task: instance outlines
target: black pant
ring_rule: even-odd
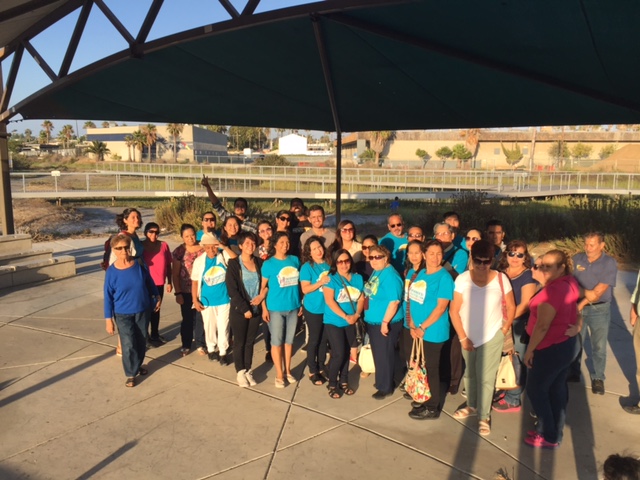
[[[191,293],[182,293],[183,304],[180,306],[182,317],[181,327],[180,332],[181,332],[182,348],[190,349],[193,338],[193,333],[196,310],[192,308],[193,302]]]
[[[236,372],[243,370],[251,370],[255,338],[256,338],[261,319],[261,315],[255,315],[249,319],[235,312],[232,307],[230,315],[230,320],[231,328],[234,340],[233,352],[233,356]]]
[[[431,398],[424,404],[431,409],[440,409],[440,360],[443,348],[445,342],[439,343],[435,343],[423,341],[424,354],[429,386],[431,394]],[[409,329],[404,327],[401,342],[404,354],[408,365],[411,360],[411,353],[413,342]]]
[[[381,332],[381,326],[368,324],[367,329],[369,336],[375,367],[375,383],[377,390],[387,394],[392,393],[394,389],[395,357],[395,348],[400,334],[403,327],[402,322],[389,323],[389,331],[387,336],[383,336]]]
[[[150,318],[150,333],[149,337],[152,339],[158,339],[159,335],[159,329],[160,311],[155,312],[155,303],[152,302],[152,306]],[[161,299],[162,300],[164,296],[164,285],[156,285]]]
[[[316,374],[326,369],[325,363],[327,352],[327,335],[323,321],[323,314],[312,313],[304,309],[303,312],[304,318],[309,330],[309,338],[307,344],[307,363],[310,374]]]
[[[444,344],[442,354],[442,364],[441,368],[443,380],[448,382],[451,389],[457,390],[462,379],[464,371],[464,360],[462,356],[462,350],[458,335],[451,326],[450,333],[450,339]]]
[[[330,324],[326,324],[324,330],[329,341],[331,349],[331,358],[329,364],[329,387],[337,387],[338,383],[343,384],[348,383],[349,351],[350,353],[350,338],[352,338],[348,331],[354,328],[352,325],[345,327],[338,327]]]

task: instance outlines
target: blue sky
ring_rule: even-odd
[[[217,0],[165,0],[149,36],[149,40],[161,38],[171,34],[197,27],[230,19],[228,14]],[[92,10],[71,68],[72,72],[127,47],[125,41],[95,5]],[[80,10],[78,9],[30,41],[53,70],[58,71]],[[29,54],[25,51],[10,104],[13,105],[49,84],[49,79]],[[151,0],[105,0],[106,5],[112,10],[131,34],[135,37],[151,4]],[[309,3],[313,3],[308,0],[262,0],[255,13]],[[29,127],[36,136],[41,129],[41,121],[17,121],[21,117],[14,117],[7,127],[9,132],[15,130],[22,132]],[[54,120],[54,136],[62,125],[69,123],[76,128],[76,120]],[[13,55],[1,63],[5,80],[10,67]],[[229,0],[238,11],[242,11],[248,0]],[[78,120],[79,135],[84,134],[83,124],[85,120]],[[119,120],[94,118],[86,120],[92,120],[99,124],[104,120]]]

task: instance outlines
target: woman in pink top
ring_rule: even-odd
[[[533,268],[541,273],[540,278],[544,286],[530,302],[530,315],[527,327],[530,339],[524,358],[525,365],[530,369],[527,378],[526,391],[538,419],[536,429],[528,432],[525,443],[536,448],[556,448],[560,444],[565,421],[568,392],[566,380],[570,365],[577,355],[580,347],[576,337],[580,330],[582,319],[577,310],[577,303],[579,296],[579,285],[571,274],[570,262],[566,254],[559,250],[552,250],[543,255],[541,262],[534,263]]]
[[[157,288],[161,299],[163,298],[164,288],[166,282],[166,292],[171,294],[172,288],[172,261],[171,252],[167,243],[158,239],[160,228],[157,223],[151,222],[145,226],[144,233],[146,238],[142,243],[144,248],[143,249],[142,257]],[[159,328],[160,310],[152,312],[150,319],[150,334],[148,337],[148,344],[154,347],[157,347],[167,342],[159,333]]]

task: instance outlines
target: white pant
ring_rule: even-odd
[[[205,335],[208,353],[212,353],[218,348],[220,355],[225,355],[229,346],[229,322],[230,304],[228,303],[223,305],[207,307],[201,312],[203,320]]]

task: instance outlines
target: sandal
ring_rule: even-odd
[[[367,372],[361,372],[360,374],[360,378],[366,378],[370,376],[371,374]]]
[[[325,382],[324,378],[319,374],[313,374],[309,376],[311,382],[316,386],[320,386],[324,384]]]
[[[477,412],[476,408],[465,406],[465,407],[457,409],[453,414],[453,418],[458,419],[462,419],[466,418],[470,416],[476,416]]]
[[[286,376],[288,383],[293,384],[295,384],[297,382],[296,378],[292,375],[291,374],[287,374]]]
[[[491,432],[490,420],[480,420],[478,423],[478,433],[482,436],[488,436]]]
[[[284,379],[275,378],[275,387],[278,388],[285,388],[285,384]]]
[[[343,383],[342,385],[341,383],[341,388],[344,394],[348,396],[355,394],[355,390],[351,389],[347,383]]]
[[[122,352],[120,348],[116,347],[116,354],[118,357],[122,357]]]
[[[342,396],[342,392],[336,387],[330,387],[328,391],[329,396],[333,399],[340,399]]]
[[[138,373],[143,376],[148,374],[148,370],[146,368],[142,367],[140,368]]]
[[[188,355],[189,353],[189,349],[187,348],[181,348],[180,352],[182,357],[184,357]]]
[[[135,386],[135,378],[131,377],[130,377],[126,379],[125,385],[126,387],[131,388]]]

